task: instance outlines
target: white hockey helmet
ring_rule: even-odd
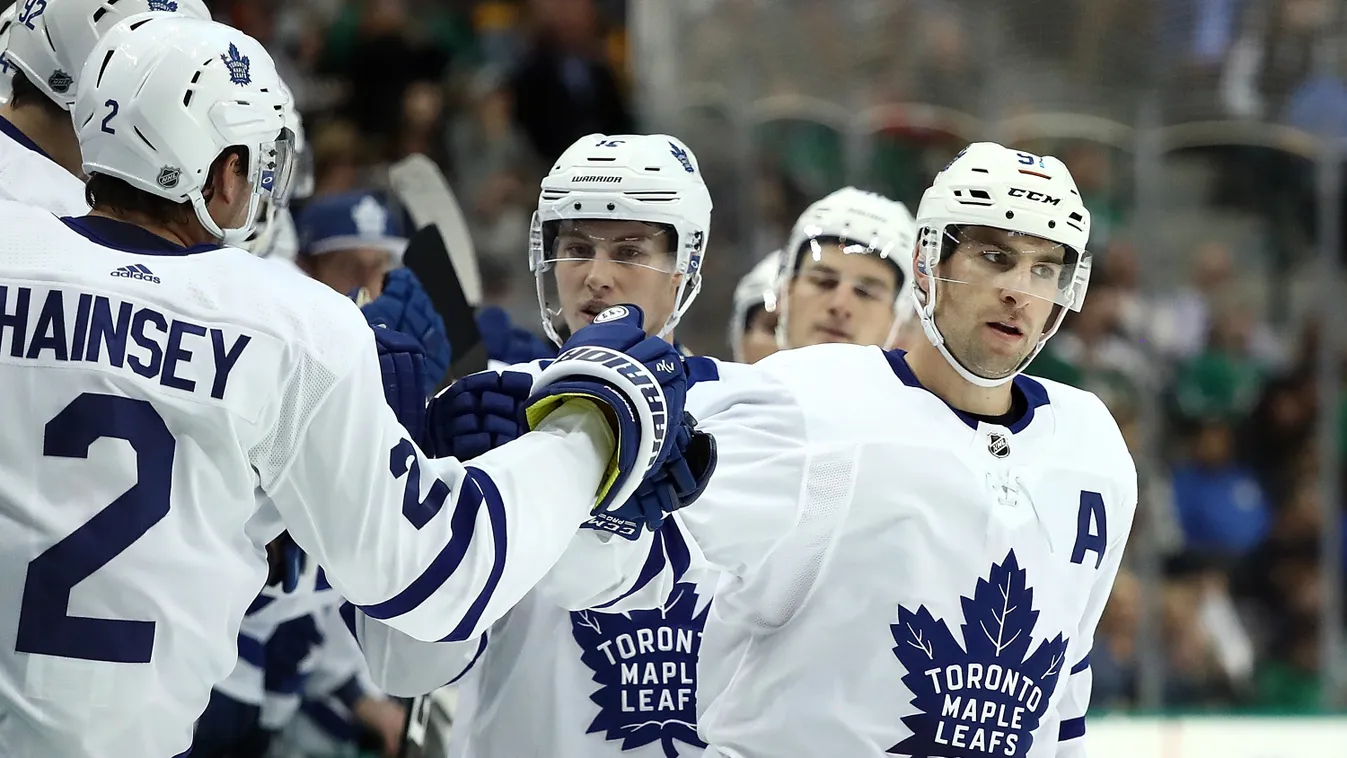
[[[19,4],[15,3],[0,13],[0,105],[7,103],[12,93],[12,77],[15,69],[13,64],[9,62],[6,53],[17,13],[19,9]]]
[[[912,317],[914,311],[909,286],[912,276],[912,256],[916,235],[916,225],[910,212],[905,205],[879,194],[845,186],[833,192],[809,206],[795,223],[781,257],[778,283],[782,289],[777,335],[778,345],[787,349],[787,329],[789,298],[785,296],[786,288],[799,269],[806,248],[813,257],[821,255],[822,245],[829,242],[840,243],[845,253],[871,255],[894,264],[900,274],[893,307],[894,321],[886,340],[885,348],[895,340],[902,325]]]
[[[178,14],[189,18],[210,19],[211,15],[202,0],[18,0],[15,5],[19,10],[5,57],[36,87],[50,99],[69,112],[76,100],[77,79],[86,60],[101,37],[117,23],[130,16],[152,11]]]
[[[559,157],[547,176],[542,180],[538,208],[534,215],[530,237],[530,270],[534,272],[543,327],[553,341],[562,344],[552,320],[560,313],[560,305],[549,302],[545,277],[552,267],[550,246],[562,221],[571,220],[613,220],[646,222],[671,229],[677,245],[673,273],[682,275],[672,314],[658,332],[661,337],[671,332],[701,289],[701,269],[709,231],[712,203],[694,155],[682,141],[667,135],[591,135],[579,139]]]
[[[73,117],[83,156],[83,171],[115,177],[145,192],[179,203],[190,202],[202,226],[226,244],[238,245],[247,239],[263,198],[287,197],[294,166],[294,137],[285,125],[286,98],[271,58],[260,43],[240,31],[215,22],[160,13],[148,13],[128,18],[112,28],[95,47],[81,74]],[[244,226],[222,230],[208,212],[202,192],[213,163],[228,147],[245,147],[252,193]]]
[[[258,220],[250,237],[240,246],[260,257],[268,257],[293,261],[298,255],[298,236],[294,221],[289,209],[290,201],[309,197],[313,191],[315,183],[312,155],[309,150],[301,116],[296,107],[292,92],[282,79],[279,87],[288,99],[283,109],[285,128],[289,129],[294,139],[295,164],[294,175],[287,197],[275,197],[265,196],[262,200]]]
[[[777,250],[767,255],[746,274],[741,278],[734,291],[731,317],[728,335],[734,362],[744,362],[743,339],[748,326],[748,316],[755,307],[762,306],[769,312],[777,311],[778,295],[777,280],[780,273],[781,250]]]
[[[970,144],[937,175],[931,187],[925,191],[917,213],[918,236],[917,271],[929,275],[926,293],[913,282],[912,290],[923,329],[930,341],[963,378],[982,388],[1000,386],[1024,370],[1058,329],[1067,310],[1080,311],[1088,286],[1091,258],[1086,246],[1090,231],[1090,215],[1066,166],[1057,157],[1033,155],[988,142]],[[940,278],[934,275],[940,262],[955,250],[965,227],[987,227],[1039,238],[1062,246],[1064,264],[1059,275],[1042,285],[1043,291],[1029,294],[1052,300],[1057,307],[1035,345],[1014,372],[1004,377],[984,378],[960,363],[949,351],[934,319]]]

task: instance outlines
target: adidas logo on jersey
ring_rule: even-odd
[[[156,284],[160,283],[160,278],[154,275],[147,267],[142,264],[134,264],[132,265],[120,267],[111,272],[111,276],[145,281]]]

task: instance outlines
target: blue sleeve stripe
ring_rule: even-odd
[[[332,586],[329,580],[328,580],[322,567],[320,566],[317,571],[315,586],[315,591],[321,591],[327,589],[332,589]]]
[[[372,619],[385,620],[402,615],[418,607],[446,582],[462,563],[472,542],[478,513],[484,499],[494,497],[495,503],[488,502],[488,510],[499,509],[503,519],[503,507],[498,490],[485,472],[468,466],[454,508],[451,523],[451,539],[426,569],[403,590],[391,599],[372,605],[358,607]],[[504,528],[496,532],[496,558],[499,565],[504,553]],[[498,578],[498,572],[502,567],[493,567],[492,576]],[[493,529],[497,526],[493,515]]]
[[[453,678],[446,683],[445,686],[456,684],[468,673],[473,669],[486,650],[488,643],[488,633],[484,633],[479,639],[479,646],[473,657],[465,667]]]
[[[245,612],[245,616],[252,615],[269,606],[276,598],[264,595],[259,595],[250,605]]]
[[[634,584],[623,594],[606,603],[596,606],[596,609],[608,608],[640,590],[663,571],[667,563],[665,555],[665,542],[662,529],[655,533],[651,541],[651,547],[646,560]]]
[[[355,613],[357,609],[351,603],[343,601],[339,609],[339,613],[346,627],[354,639],[360,644],[360,638],[357,632]]]
[[[466,641],[474,637],[473,632],[501,579],[506,563],[507,539],[506,515],[502,496],[494,483],[486,473],[468,466],[469,476],[473,478],[485,497],[490,525],[493,533],[494,551],[492,569],[484,586],[457,627],[442,641]]]
[[[666,549],[671,566],[674,573],[674,582],[681,581],[691,564],[691,555],[678,523],[671,518],[666,518],[660,530],[666,540]]]
[[[240,633],[237,640],[239,656],[241,660],[259,669],[265,669],[266,656],[264,643]]]
[[[1070,675],[1074,675],[1086,671],[1090,665],[1090,655],[1088,652],[1078,663],[1074,665],[1070,671]]]
[[[1086,720],[1084,716],[1076,718],[1068,719],[1061,722],[1059,729],[1058,741],[1062,742],[1082,737],[1086,732]]]

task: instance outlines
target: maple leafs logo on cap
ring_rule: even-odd
[[[1020,758],[1027,755],[1062,670],[1069,642],[1059,633],[1029,653],[1039,612],[1033,608],[1033,594],[1012,550],[1003,562],[992,566],[986,578],[978,580],[972,597],[961,597],[964,622],[961,627],[963,646],[957,641],[944,621],[935,619],[924,605],[913,611],[901,606],[891,632],[896,643],[893,651],[908,672],[901,680],[914,695],[910,703],[921,710],[901,719],[914,734],[885,751],[891,754],[945,756],[949,758],[982,758],[993,755]]]
[[[676,741],[704,749],[696,734],[695,679],[697,656],[709,603],[698,612],[699,596],[693,583],[679,583],[663,609],[608,615],[589,611],[571,613],[573,636],[583,651],[581,659],[594,673],[593,680],[602,686],[589,697],[600,709],[586,733],[602,733],[604,740],[621,740],[620,750],[630,750],[658,742],[667,756],[678,756]]]

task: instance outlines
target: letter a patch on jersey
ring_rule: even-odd
[[[677,741],[702,749],[706,745],[698,739],[695,724],[696,660],[709,603],[697,614],[699,602],[695,584],[678,583],[666,608],[622,614],[605,614],[588,611],[571,613],[574,638],[582,650],[582,660],[594,673],[593,680],[602,686],[589,697],[600,709],[586,733],[602,732],[605,740],[621,740],[621,750],[630,750],[658,742],[667,756],[678,756]]]
[[[957,758],[1023,757],[1030,751],[1033,730],[1038,728],[1065,662],[1068,642],[1060,632],[1051,640],[1045,639],[1030,653],[1039,612],[1033,608],[1033,594],[1012,550],[1001,564],[992,566],[986,578],[978,580],[972,597],[962,597],[962,646],[943,620],[936,619],[923,605],[915,611],[899,606],[898,622],[890,626],[896,645],[892,650],[908,672],[901,680],[915,694],[911,702],[920,712],[901,718],[914,734],[885,751],[892,754]]]

